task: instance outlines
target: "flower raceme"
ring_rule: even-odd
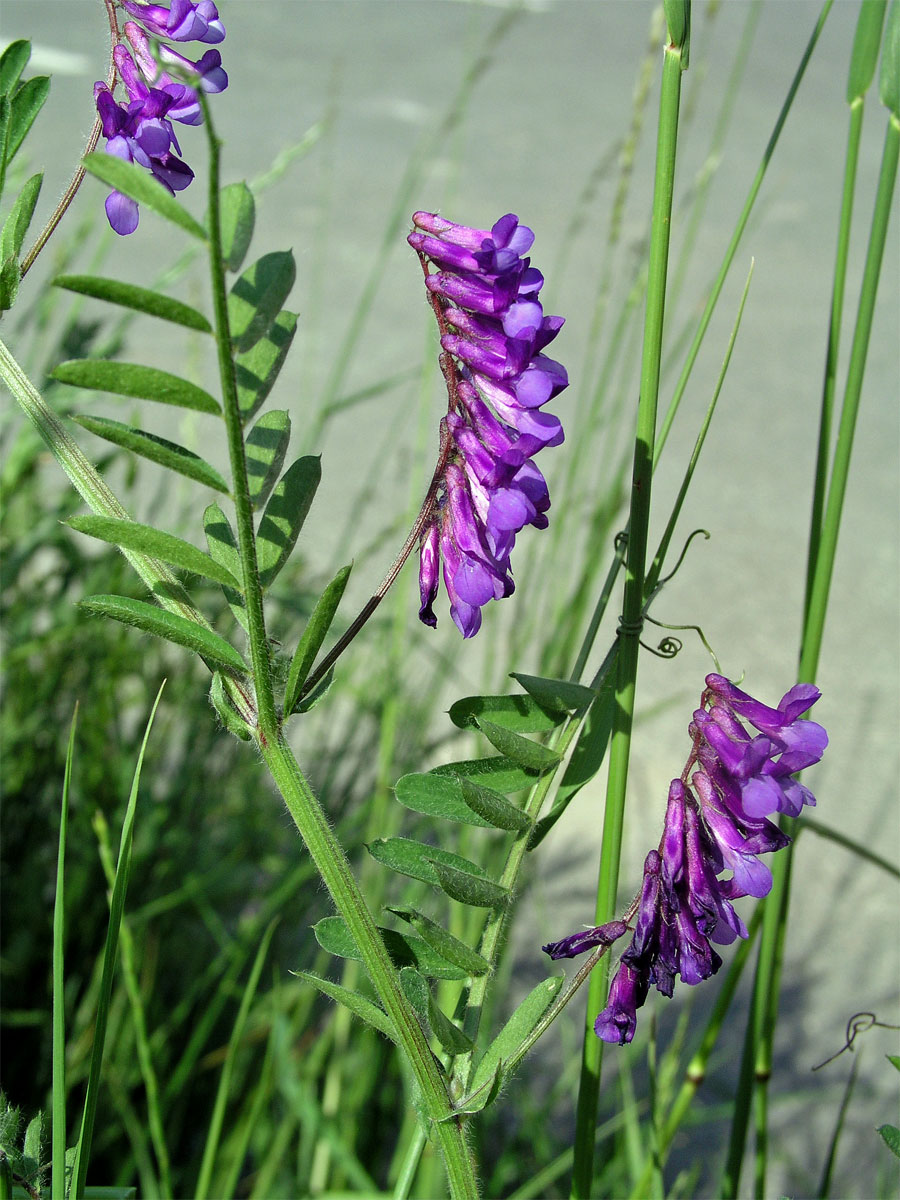
[[[709,674],[701,701],[688,728],[693,748],[681,776],[671,782],[662,840],[646,857],[640,895],[623,920],[584,930],[542,947],[553,958],[572,957],[592,948],[608,946],[632,928],[632,941],[622,955],[610,988],[607,1006],[595,1020],[595,1034],[605,1041],[622,1044],[633,1040],[637,1009],[644,1004],[651,984],[671,998],[676,976],[693,986],[715,973],[723,962],[711,943],[727,944],[748,933],[731,901],[746,896],[761,898],[769,892],[773,877],[758,855],[782,849],[791,839],[768,817],[779,812],[797,817],[804,805],[815,805],[814,795],[791,775],[819,761],[829,740],[823,726],[801,718],[821,696],[811,684],[795,685],[774,709],[759,702],[718,674]],[[744,721],[758,732],[751,735]]]
[[[513,213],[502,216],[489,231],[465,227],[430,213],[416,212],[408,242],[419,253],[441,332],[442,364],[449,392],[449,410],[442,423],[443,471],[433,515],[423,531],[420,544],[420,620],[434,628],[437,622],[433,607],[438,591],[441,566],[452,618],[465,639],[473,636],[481,626],[481,608],[490,600],[509,596],[515,589],[509,561],[516,535],[527,525],[545,529],[550,502],[546,481],[532,459],[543,447],[559,445],[565,438],[560,421],[542,407],[569,384],[565,368],[542,352],[562,327],[562,317],[544,316],[538,297],[544,278],[525,256],[535,236]]]
[[[224,91],[228,82],[218,50],[208,49],[196,63],[159,41],[156,57],[147,33],[156,39],[218,43],[224,39],[225,31],[213,0],[173,0],[170,6],[119,0],[122,10],[134,19],[124,22],[123,37],[113,49],[114,63],[128,100],[119,103],[106,83],[95,82],[94,96],[108,153],[145,168],[172,193],[186,188],[194,178],[192,169],[184,162],[172,122],[195,126],[204,119],[195,88],[211,93]],[[137,228],[139,217],[138,205],[133,199],[113,190],[104,205],[110,225],[120,235],[130,234]],[[173,81],[161,64],[169,66],[191,83]]]

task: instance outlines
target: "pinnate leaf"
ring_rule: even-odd
[[[80,606],[90,612],[107,616],[194,651],[207,660],[242,674],[247,670],[241,657],[233,647],[216,633],[181,616],[144,601],[115,595],[94,595],[81,601]]]
[[[510,696],[477,696],[464,698],[454,703],[449,710],[450,718],[457,727],[464,729],[474,727],[483,719],[488,720],[500,727],[521,733],[549,731],[565,718],[559,711],[550,712],[529,695]]]
[[[490,969],[490,963],[479,954],[435,922],[415,909],[389,906],[388,911],[411,925],[425,942],[443,958],[461,969],[469,976],[478,976],[486,974]]]
[[[246,438],[245,447],[250,497],[253,507],[258,507],[266,501],[277,479],[285,458],[290,437],[291,427],[290,415],[284,410],[270,410],[262,416]]]
[[[104,183],[150,209],[181,228],[199,240],[207,241],[206,230],[187,211],[175,197],[143,168],[102,151],[98,151],[86,156],[83,161],[85,169]]]
[[[352,564],[340,569],[317,601],[295,651],[288,674],[285,692],[284,711],[290,715],[294,710],[302,688],[331,624],[347,583]]]
[[[179,537],[143,524],[122,519],[91,514],[71,518],[68,523],[73,529],[112,544],[149,555],[198,575],[238,588],[240,584],[231,572],[208,555]]]
[[[80,359],[63,362],[52,373],[53,378],[75,386],[105,391],[133,398],[150,400],[204,413],[221,414],[221,407],[216,399],[202,388],[180,377],[157,368],[111,360]]]
[[[252,192],[245,182],[236,182],[223,188],[220,195],[220,222],[223,258],[227,268],[233,272],[239,270],[251,242],[255,223],[255,202]]]
[[[497,724],[482,718],[476,718],[476,724],[480,730],[500,753],[523,767],[540,772],[550,768],[560,761],[561,756],[556,752]]]
[[[369,999],[340,985],[305,971],[291,972],[335,1001],[345,1006],[356,1016],[395,1042],[399,1041],[394,1025],[384,1011]]]
[[[117,279],[88,275],[61,275],[53,280],[54,285],[81,294],[109,302],[201,332],[212,332],[212,326],[206,317],[196,309],[157,291],[137,286]],[[218,405],[214,409],[206,411],[218,411]]]
[[[533,1031],[560,990],[566,979],[560,975],[548,978],[536,986],[515,1010],[500,1032],[487,1049],[477,1065],[471,1083],[470,1091],[475,1092],[490,1082],[496,1071],[511,1059],[522,1044]]]
[[[392,960],[398,968],[409,965],[417,967],[425,975],[432,978],[461,979],[466,977],[466,972],[452,963],[444,959],[423,940],[412,935],[405,935],[389,929],[378,927]],[[328,952],[339,957],[362,961],[362,957],[351,933],[341,917],[334,916],[321,919],[312,929],[320,946]]]
[[[246,269],[233,285],[228,298],[229,325],[233,341],[238,351],[247,351],[266,334],[280,311],[295,282],[296,270],[293,254],[289,251],[275,251],[263,256]]]
[[[321,464],[319,456],[304,456],[293,463],[276,486],[269,500],[258,529],[257,549],[260,578],[264,587],[269,586],[288,559],[308,513],[321,477]]]
[[[107,440],[222,493],[229,493],[228,484],[216,470],[197,455],[183,447],[166,439],[140,430],[112,419],[78,415],[74,418],[86,429]]]
[[[283,309],[275,318],[265,335],[250,349],[235,356],[235,374],[237,385],[239,407],[243,421],[251,419],[266,400],[280,372],[296,331],[298,315]]]

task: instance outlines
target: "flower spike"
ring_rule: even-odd
[[[439,562],[451,604],[451,617],[465,638],[473,636],[481,626],[481,609],[488,601],[510,595],[514,589],[509,558],[517,534],[527,525],[545,529],[550,501],[545,479],[532,460],[544,446],[561,444],[564,436],[559,419],[541,408],[569,384],[565,367],[542,353],[563,325],[563,317],[545,316],[537,296],[544,278],[524,256],[533,244],[534,233],[513,214],[504,215],[489,231],[458,225],[435,214],[417,212],[407,241],[419,254],[441,334],[442,361],[449,392],[449,410],[443,428],[449,439],[437,499],[420,544],[420,619],[431,627],[437,623],[432,604],[437,595]]]
[[[791,778],[791,774],[820,760],[829,739],[822,725],[800,719],[819,698],[818,688],[805,684],[792,688],[774,709],[760,703],[721,676],[709,674],[699,708],[688,725],[693,747],[681,776],[671,782],[663,833],[658,847],[646,856],[641,892],[623,920],[576,933],[543,947],[551,958],[570,957],[599,946],[607,947],[633,927],[633,935],[610,986],[607,1007],[596,1017],[595,1032],[604,1041],[622,1044],[633,1040],[637,1011],[646,999],[651,984],[671,998],[676,977],[692,987],[717,972],[723,961],[711,943],[723,945],[749,935],[731,901],[746,896],[761,898],[769,892],[773,877],[758,855],[783,849],[791,840],[767,815],[777,811],[797,815],[804,804],[816,804],[812,792]],[[741,722],[746,721],[760,732],[752,737]]]

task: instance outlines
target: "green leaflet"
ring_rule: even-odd
[[[285,690],[284,711],[287,716],[294,711],[302,688],[331,624],[347,583],[352,564],[341,568],[327,586],[317,601],[295,651],[289,671]]]
[[[43,177],[42,173],[37,173],[29,178],[23,186],[11,210],[4,223],[0,237],[0,259],[4,260],[11,256],[18,257],[26,234],[31,221],[40,191]]]
[[[414,927],[422,939],[444,959],[462,969],[466,975],[473,976],[485,975],[490,969],[490,964],[479,954],[435,922],[415,909],[390,906],[387,910]]]
[[[508,889],[466,869],[459,869],[440,860],[433,860],[432,866],[441,887],[451,898],[469,906],[489,908],[505,905],[509,899]]]
[[[403,967],[400,972],[400,983],[405,995],[425,1026],[430,1028],[434,1036],[450,1054],[460,1054],[470,1052],[473,1043],[443,1012],[434,1000],[429,985],[423,976],[413,967]]]
[[[530,695],[500,696],[481,696],[467,697],[454,703],[449,710],[449,715],[454,724],[463,729],[474,727],[483,719],[489,720],[499,727],[521,733],[549,731],[562,722],[565,714],[558,712],[550,712]]]
[[[239,406],[242,418],[245,422],[253,417],[266,400],[280,372],[296,332],[297,314],[283,309],[275,318],[267,332],[250,350],[236,355],[234,360]]]
[[[216,399],[203,389],[178,376],[157,368],[111,360],[82,359],[64,362],[53,371],[51,377],[65,383],[84,388],[106,391],[119,395],[177,406],[204,413],[221,414],[221,407]]]
[[[262,416],[247,436],[245,446],[250,497],[253,507],[257,508],[267,500],[282,467],[290,439],[291,423],[289,413],[284,410],[270,410]]]
[[[232,272],[239,270],[251,242],[255,223],[255,202],[252,192],[245,182],[237,182],[222,188],[219,200],[221,237],[223,258],[226,266]]]
[[[482,816],[465,802],[460,778],[429,773],[412,773],[400,778],[394,788],[396,797],[400,803],[413,811],[440,818],[488,828],[494,824]]]
[[[509,831],[521,831],[529,827],[531,822],[527,814],[505,798],[502,794],[473,783],[466,779],[460,779],[460,786],[465,803],[489,824],[494,827]]]
[[[195,220],[172,194],[142,168],[134,163],[127,162],[103,151],[99,151],[88,155],[82,160],[85,169],[103,182],[135,200],[181,228],[202,242],[207,240],[206,230]]]
[[[445,851],[435,846],[400,837],[379,838],[367,845],[368,852],[377,860],[397,872],[436,886],[441,886],[434,864],[439,862],[466,873],[489,881],[485,872],[473,862],[451,852]]]
[[[102,300],[169,321],[184,327],[203,332],[212,332],[212,326],[206,317],[196,309],[156,291],[109,278],[89,275],[60,275],[53,280],[54,285],[83,295]],[[215,409],[203,411],[218,411],[218,404]]]
[[[218,504],[214,503],[205,508],[203,519],[204,529],[211,557],[239,580],[242,576],[240,556],[235,537],[227,517]],[[230,587],[224,587],[224,594],[236,618],[245,630],[249,629],[244,597],[240,592]]]
[[[324,697],[330,689],[334,680],[334,667],[332,666],[310,692],[300,701],[295,705],[294,712],[299,713],[305,713],[315,707]]]
[[[453,1118],[463,1114],[474,1114],[482,1110],[494,1101],[499,1093],[503,1079],[502,1064],[498,1064],[490,1078],[479,1086],[465,1097],[454,1107]],[[453,1119],[449,1117],[444,1120]]]
[[[226,690],[222,672],[216,671],[213,675],[210,691],[210,699],[225,728],[243,741],[250,741],[252,737],[251,730],[232,704]]]
[[[468,778],[474,783],[485,786],[502,793],[507,794],[531,788],[538,778],[538,773],[527,770],[504,757],[490,757],[481,759],[459,761],[435,767],[430,773],[435,775]]]
[[[560,755],[556,752],[492,722],[482,718],[476,718],[476,725],[499,752],[516,763],[528,769],[540,772],[547,770],[560,761]]]
[[[475,1093],[490,1083],[497,1070],[510,1060],[541,1019],[565,982],[565,977],[560,975],[548,978],[536,986],[514,1012],[478,1062],[470,1083],[470,1092]]]
[[[551,679],[513,672],[512,676],[543,708],[562,713],[585,711],[593,700],[596,694],[591,688],[565,680]]]
[[[30,58],[31,46],[29,40],[21,39],[13,42],[5,49],[0,57],[0,96],[6,96],[10,94],[18,83],[22,73]]]
[[[247,351],[268,332],[292,288],[296,277],[296,267],[291,251],[272,251],[251,264],[235,282],[228,297],[228,314],[232,340],[237,351]]]
[[[461,979],[466,977],[466,972],[437,953],[422,939],[378,926],[395,967],[415,966],[425,975],[432,978]],[[333,916],[321,919],[312,929],[321,948],[334,955],[361,961],[361,956],[352,936],[342,917]]]
[[[395,1042],[399,1041],[392,1022],[383,1010],[367,998],[340,985],[305,971],[297,971],[291,973],[310,984],[335,1001],[344,1005],[356,1016]]]
[[[231,572],[211,557],[179,537],[137,522],[96,515],[85,515],[71,518],[67,523],[77,531],[124,548],[141,552],[201,576],[238,588],[240,584]]]
[[[6,163],[11,162],[49,95],[50,79],[42,75],[30,79],[16,88],[11,97],[6,155]]]
[[[225,494],[229,492],[228,484],[216,470],[197,455],[183,447],[166,439],[111,419],[77,415],[73,418],[86,429],[109,441]]]
[[[246,673],[246,666],[237,651],[219,635],[181,616],[144,601],[113,595],[94,595],[80,601],[80,606],[90,612],[108,616],[196,652],[205,659],[240,673]]]
[[[295,544],[310,507],[321,478],[321,464],[319,456],[303,456],[291,465],[273,491],[259,525],[257,536],[257,550],[260,578],[263,586],[268,587],[286,562]]]

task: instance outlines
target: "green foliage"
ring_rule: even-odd
[[[125,449],[220,492],[228,494],[229,486],[219,472],[195,453],[170,440],[109,418],[95,417],[82,414],[75,416],[75,420],[87,430]]]
[[[228,299],[229,325],[235,349],[240,352],[247,352],[266,336],[276,320],[295,282],[296,268],[291,251],[274,251],[264,256],[245,270],[232,286]]]
[[[900,121],[900,5],[896,0],[892,0],[885,27],[879,85],[879,92],[882,103],[888,108],[896,121]]]
[[[0,312],[11,308],[18,292],[20,273],[19,258],[24,239],[30,225],[41,188],[43,177],[41,172],[28,179],[16,200],[0,231]]]
[[[83,164],[86,170],[104,183],[148,208],[201,241],[207,241],[207,231],[191,216],[174,195],[136,163],[128,162],[100,151],[86,155]]]
[[[161,369],[123,362],[86,359],[62,363],[52,372],[52,378],[78,387],[111,392],[115,394],[177,406],[203,413],[221,414],[221,406],[208,392],[186,380]]]
[[[94,515],[71,517],[67,523],[75,530],[115,545],[157,557],[170,564],[236,589],[240,587],[239,581],[230,570],[180,537],[136,522]]]
[[[219,635],[185,618],[144,601],[116,595],[88,596],[79,602],[81,607],[91,613],[107,616],[194,651],[206,660],[239,673],[246,672],[246,666],[237,651]]]
[[[303,686],[320,648],[330,628],[351,572],[351,564],[339,570],[318,599],[297,646],[289,669],[285,691],[284,711],[287,716],[294,712]]]
[[[425,975],[437,979],[457,980],[466,978],[467,972],[464,968],[444,957],[422,938],[405,934],[383,927],[378,927],[387,949],[396,967],[414,966]],[[323,950],[339,957],[361,961],[360,952],[343,918],[335,916],[323,918],[313,928],[316,939]]]
[[[141,312],[199,332],[212,333],[212,328],[207,318],[196,309],[157,291],[110,278],[87,275],[61,275],[52,280],[55,286],[77,293],[119,305],[137,312]],[[200,411],[222,411],[217,403],[213,409],[201,409]],[[87,383],[79,386],[106,386]],[[136,393],[124,392],[129,396]]]
[[[245,446],[251,503],[255,509],[265,503],[280,473],[290,440],[291,422],[287,410],[269,410],[257,422],[247,436]]]
[[[321,478],[321,461],[319,456],[304,456],[293,463],[278,482],[267,503],[257,531],[257,556],[261,583],[268,588],[288,560],[307,516]]]
[[[559,993],[565,981],[565,977],[561,975],[548,978],[536,986],[517,1007],[497,1036],[478,1060],[471,1081],[471,1093],[477,1093],[489,1086],[498,1071],[502,1073],[504,1064],[515,1058],[522,1045],[532,1033],[550,1005]]]
[[[397,1041],[396,1032],[390,1020],[380,1007],[358,993],[306,971],[296,971],[295,975],[314,987],[334,1001],[343,1005],[356,1016],[383,1034],[392,1041]]]
[[[220,218],[222,233],[222,247],[224,260],[228,270],[235,272],[239,270],[251,243],[255,224],[255,201],[252,192],[245,182],[238,182],[222,188],[220,196]]]
[[[250,420],[264,403],[276,381],[295,336],[298,315],[283,309],[275,317],[265,334],[250,349],[234,356],[239,407],[244,421]]]

